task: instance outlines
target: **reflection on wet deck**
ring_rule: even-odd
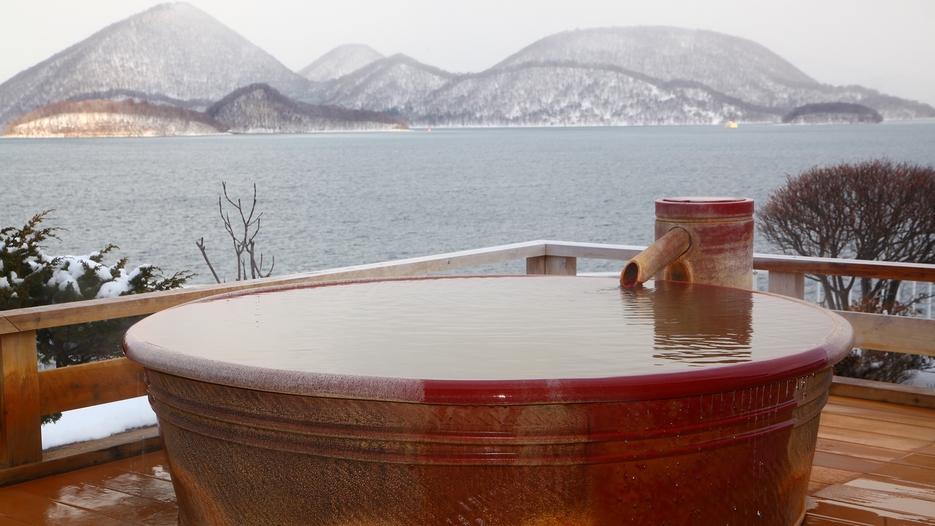
[[[832,396],[822,415],[818,443],[809,486],[809,512],[805,525],[812,526],[853,525],[935,525],[935,410]],[[177,525],[177,509],[164,454],[158,451],[107,464],[0,489],[0,526],[47,525],[82,525],[105,526],[122,524]]]
[[[805,525],[935,525],[935,410],[836,396],[832,396],[822,414],[818,443],[809,485],[810,509]]]
[[[83,525],[104,526],[134,524],[147,525],[178,525],[176,500],[163,452],[158,451],[98,466],[7,487],[0,489],[0,526],[15,525]]]

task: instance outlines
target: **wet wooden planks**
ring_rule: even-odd
[[[160,526],[178,524],[177,508],[173,489],[162,450],[94,467],[24,483],[0,489],[0,526],[13,525],[91,525],[95,526],[132,525]]]
[[[818,441],[809,488],[809,511],[805,524],[809,526],[840,525],[935,525],[935,410],[891,404],[882,402],[832,396],[822,414]]]
[[[896,526],[935,525],[935,410],[833,396],[823,412],[809,488],[809,511],[805,522],[806,526],[841,526],[845,525]],[[60,524],[106,526],[121,524],[160,525],[177,525],[177,509],[164,454],[158,451],[86,469],[0,489],[0,526],[53,525]]]

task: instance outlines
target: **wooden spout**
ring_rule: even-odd
[[[687,251],[692,243],[689,233],[684,228],[674,227],[639,254],[630,260],[624,268],[620,277],[620,284],[625,287],[633,287],[646,281],[662,271]]]

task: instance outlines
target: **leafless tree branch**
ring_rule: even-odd
[[[257,258],[255,240],[260,230],[262,213],[257,213],[256,209],[257,201],[257,191],[256,184],[253,185],[253,199],[249,209],[245,209],[241,200],[234,201],[229,195],[225,182],[222,181],[223,196],[218,197],[219,214],[224,224],[225,230],[231,239],[237,273],[237,281],[271,276],[276,259],[272,258],[270,267],[267,271],[263,272],[263,255],[259,253],[259,262]],[[223,204],[225,200],[236,212],[240,216],[241,224],[236,226],[232,223],[229,213],[225,213]],[[220,281],[211,264],[204,248],[203,238],[196,243],[219,284]],[[248,259],[250,272],[248,277]]]
[[[196,245],[200,250],[202,255],[210,269],[212,274],[216,281],[219,285],[221,282],[207,255],[203,237],[198,241],[196,241]]]

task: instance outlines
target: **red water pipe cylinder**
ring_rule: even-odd
[[[675,228],[684,229],[690,235],[690,246],[683,254],[664,268],[655,278],[676,281],[683,281],[747,289],[752,289],[754,223],[753,219],[754,201],[748,198],[728,197],[669,197],[656,200],[655,238],[659,239]]]

